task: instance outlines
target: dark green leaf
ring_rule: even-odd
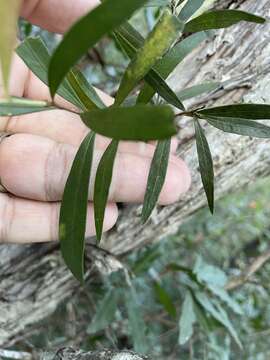
[[[219,117],[238,118],[253,120],[270,119],[270,105],[260,104],[238,104],[234,105],[230,105],[211,108],[200,110],[196,112],[200,115]]]
[[[209,207],[212,214],[214,210],[214,178],[213,163],[211,154],[209,146],[203,130],[197,119],[195,117],[194,121],[196,141],[198,157],[201,176],[204,188],[207,198]]]
[[[14,116],[43,111],[55,109],[54,107],[49,105],[47,102],[43,101],[38,101],[21,98],[13,97],[12,98],[6,99],[0,99],[0,116]]]
[[[112,178],[114,161],[117,151],[118,145],[118,141],[112,140],[103,155],[100,161],[98,166],[95,180],[94,193],[94,210],[95,218],[96,234],[98,242],[101,240],[104,218],[105,210],[107,202]]]
[[[157,62],[154,68],[159,75],[164,79],[166,79],[176,67],[179,64],[183,61],[185,57],[201,43],[208,37],[204,31],[200,33],[194,34],[190,36],[182,41],[178,43],[164,55],[164,57]],[[138,102],[143,103],[148,103],[154,95],[157,90],[149,84],[151,83],[146,83],[143,87],[138,97]]]
[[[137,275],[146,272],[153,264],[155,260],[159,258],[161,254],[160,253],[159,249],[156,247],[153,248],[151,245],[151,248],[146,250],[141,257],[138,258],[135,263],[133,269],[132,267],[132,272],[136,274]]]
[[[238,10],[216,10],[214,11],[207,12],[193,19],[186,24],[184,31],[187,32],[197,32],[212,29],[216,29],[225,28],[233,25],[241,21],[245,21],[263,24],[265,21],[265,19],[261,17],[242,11]]]
[[[175,306],[170,296],[162,286],[157,282],[155,282],[154,287],[155,294],[158,301],[162,304],[164,308],[168,313],[170,315],[175,319],[177,314]]]
[[[163,78],[157,73],[153,67],[146,75],[144,79],[150,86],[151,84],[151,88],[156,89],[152,92],[158,92],[161,97],[169,103],[175,106],[180,109],[184,110],[183,104],[181,102],[171,88],[167,84]],[[116,38],[120,45],[126,53],[132,60],[136,54],[136,48],[126,38],[122,36],[122,32],[115,34]],[[131,41],[135,44],[134,37]],[[131,38],[131,36],[128,37]]]
[[[199,96],[205,93],[213,91],[219,88],[221,84],[216,82],[211,82],[207,83],[203,83],[198,85],[193,86],[189,88],[184,89],[178,92],[177,95],[181,100],[182,101],[184,101],[194,97]]]
[[[146,4],[147,0],[135,0],[131,1],[121,0],[107,0],[83,17],[76,23],[71,28],[65,35],[63,40],[57,48],[54,53],[50,63],[48,76],[50,89],[52,96],[54,96],[60,84],[72,66],[74,66],[79,59],[105,35],[109,33],[126,20],[139,8]]]
[[[147,105],[138,105],[133,107],[112,107],[100,110],[95,110],[82,114],[81,117],[84,123],[94,131],[104,136],[120,140],[140,140],[144,141],[168,138],[176,134],[176,127],[174,123],[174,112],[168,105],[155,106],[155,107]]]
[[[177,20],[175,16],[171,15],[169,11],[165,11],[161,18],[144,43],[144,44],[137,52],[136,56],[131,61],[123,77],[118,91],[116,97],[116,104],[121,104],[138,83],[151,69],[157,61],[169,48],[178,37],[180,32],[183,28],[183,23]]]
[[[132,337],[134,350],[139,353],[144,354],[147,352],[146,333],[146,326],[144,320],[142,316],[142,311],[139,305],[136,292],[135,292],[134,288],[130,288],[126,293],[126,305],[128,313],[129,327],[129,331]]]
[[[157,202],[164,183],[166,177],[169,158],[171,142],[170,138],[159,142],[158,142],[153,158],[150,169],[145,196],[144,195],[144,200],[142,212],[142,220],[144,224],[151,215],[152,212]]]
[[[179,17],[180,20],[185,22],[203,5],[204,1],[205,0],[188,0],[187,2],[180,12],[178,17]]]
[[[84,246],[86,223],[88,199],[88,192],[90,175],[92,163],[95,134],[92,132],[86,136],[79,149],[74,160],[68,179],[66,183],[61,206],[59,225],[59,236],[61,244],[61,251],[67,265],[73,274],[79,281],[83,282],[84,278]]]
[[[99,304],[94,316],[88,328],[87,329],[87,333],[90,334],[103,330],[113,322],[117,308],[118,293],[117,290],[113,289],[108,292]]]
[[[206,117],[205,115],[205,120],[210,124],[215,127],[225,132],[233,133],[235,134],[253,137],[264,138],[270,138],[270,127],[255,121],[245,119],[241,118],[232,118],[224,117],[226,118],[218,117]]]
[[[184,345],[191,337],[193,333],[193,325],[196,321],[197,319],[193,306],[193,300],[191,294],[187,291],[185,298],[182,308],[181,316],[179,322],[179,328],[180,332],[179,337],[179,343],[180,345]]]
[[[86,80],[82,73],[74,69],[68,73],[67,77],[60,86],[57,93],[71,103],[81,109],[86,110],[94,108],[103,108],[104,105],[94,89]],[[38,37],[39,38],[28,38],[20,44],[16,50],[17,53],[22,59],[33,73],[43,82],[48,85],[47,77],[50,58],[50,55],[48,50],[42,39]]]

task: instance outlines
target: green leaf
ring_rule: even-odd
[[[196,141],[198,157],[201,176],[208,203],[210,210],[213,214],[214,210],[214,178],[213,163],[211,154],[209,146],[203,130],[197,119],[194,119],[195,133]]]
[[[179,327],[180,331],[179,338],[179,345],[183,345],[192,337],[193,333],[193,325],[196,321],[197,319],[196,314],[194,311],[193,299],[189,291],[185,294],[185,299],[182,307],[182,311],[181,316],[179,322]]]
[[[103,108],[105,107],[95,90],[87,81],[80,71],[76,69],[70,71],[58,89],[57,93],[71,103],[80,109],[85,110],[89,110],[95,108]],[[50,54],[42,39],[38,37],[39,38],[28,38],[19,45],[16,50],[17,53],[22,59],[33,73],[44,83],[48,85],[47,77],[50,58]]]
[[[204,1],[205,0],[188,0],[187,2],[180,12],[178,18],[182,21],[186,22],[193,14],[195,14],[198,9],[203,5]]]
[[[234,105],[230,105],[211,108],[200,110],[195,113],[201,115],[218,117],[239,118],[245,119],[254,120],[270,119],[270,105],[260,104],[238,104]]]
[[[148,0],[148,1],[145,6],[150,7],[164,7],[168,5],[169,5],[169,0]]]
[[[171,317],[176,318],[177,312],[174,304],[170,296],[162,286],[157,282],[155,282],[153,287],[155,292],[156,297],[160,304],[162,304],[164,308],[168,313]]]
[[[197,278],[201,283],[203,282],[210,285],[223,287],[227,284],[228,280],[227,275],[219,268],[215,266],[209,264],[204,261],[201,256],[197,256],[197,258],[193,269],[193,273],[197,276]]]
[[[12,97],[8,99],[0,99],[0,116],[14,116],[43,111],[55,109],[55,107],[49,105],[47,102],[43,101],[38,101],[25,99],[23,98]]]
[[[139,140],[144,141],[168,138],[176,134],[176,127],[174,123],[174,112],[168,105],[155,106],[155,107],[147,105],[137,105],[132,107],[110,107],[106,109],[96,110],[81,114],[81,117],[84,123],[94,131],[104,136],[120,140]]]
[[[142,314],[142,310],[139,305],[136,292],[135,292],[134,288],[130,288],[126,293],[126,297],[125,302],[128,314],[128,320],[129,330],[131,337],[133,341],[133,347],[135,351],[142,354],[146,353],[148,349],[146,341],[147,337],[146,336],[146,326]]]
[[[261,17],[242,11],[238,10],[216,10],[214,11],[206,12],[188,22],[185,27],[184,32],[196,32],[213,29],[217,29],[229,27],[241,21],[245,21],[257,23],[261,24],[265,22],[265,19]]]
[[[61,206],[59,225],[59,235],[61,246],[61,251],[64,259],[68,267],[76,278],[82,283],[84,280],[84,246],[86,223],[88,199],[88,192],[91,168],[92,164],[93,152],[95,138],[95,134],[92,132],[86,136],[79,149],[74,160],[69,176],[66,183]]]
[[[159,248],[151,246],[150,248],[145,251],[144,251],[143,255],[138,257],[132,269],[132,272],[137,275],[144,273],[153,265],[154,261],[158,259],[161,255],[159,249]]]
[[[157,202],[166,178],[167,171],[170,151],[171,142],[170,138],[159,142],[158,142],[151,164],[150,170],[148,178],[146,192],[144,198],[142,213],[142,220],[144,224],[151,215],[152,212]]]
[[[178,43],[167,52],[162,59],[157,62],[154,68],[159,75],[164,79],[166,79],[176,67],[178,65],[183,61],[185,57],[207,38],[206,32],[199,32],[201,33],[194,34],[185,39]],[[137,102],[142,103],[148,103],[154,95],[157,90],[148,83],[142,88],[138,98]]]
[[[17,21],[21,4],[21,0],[10,0],[6,1],[0,1],[0,22],[1,26],[0,37],[0,63],[2,71],[4,89],[6,93],[6,98],[8,95],[8,85],[11,62],[14,47],[16,43],[17,31]]]
[[[60,84],[68,72],[87,51],[88,49],[93,47],[103,36],[109,33],[130,17],[134,12],[145,4],[146,4],[147,0],[135,0],[131,1],[121,0],[107,0],[84,16],[76,23],[72,27],[65,35],[63,40],[56,49],[51,60],[48,73],[49,85],[52,96],[54,96]]]
[[[92,320],[88,328],[87,329],[87,334],[92,334],[97,332],[103,330],[113,322],[117,308],[118,293],[117,289],[113,289],[108,292],[98,305],[98,307]]]
[[[103,155],[99,163],[96,174],[94,189],[94,208],[95,220],[96,234],[98,242],[100,242],[102,234],[104,218],[105,210],[108,198],[112,177],[113,171],[113,167],[118,147],[118,141],[112,140]]]
[[[136,56],[137,50],[142,44],[144,40],[137,31],[128,24],[125,24],[125,27],[121,27],[120,29],[115,32],[115,38],[129,58],[132,59]],[[161,97],[169,103],[180,109],[184,110],[183,104],[181,102],[173,91],[155,69],[154,67],[145,75],[144,80],[154,89],[153,92],[158,92]]]
[[[218,302],[214,300],[210,301],[210,299],[202,292],[197,291],[194,294],[196,298],[203,308],[211,315],[221,324],[225,327],[234,339],[240,348],[242,348],[242,345],[239,339],[238,335],[231,322],[226,312]]]
[[[251,120],[235,118],[231,118],[225,117],[227,118],[215,117],[205,117],[206,121],[213,126],[225,132],[241,135],[260,138],[270,138],[270,127],[260,123]]]
[[[216,82],[211,82],[207,83],[204,83],[187,88],[182,90],[177,93],[177,96],[182,100],[180,101],[184,101],[194,97],[199,96],[205,93],[207,93],[213,91],[217,89],[221,86],[221,84]]]
[[[168,11],[165,11],[161,18],[144,43],[143,47],[138,50],[136,55],[130,63],[123,77],[118,91],[116,97],[116,104],[121,104],[138,83],[149,71],[157,61],[169,48],[172,44],[179,36],[180,31],[183,29],[183,23],[180,21]]]
[[[231,308],[236,314],[243,315],[244,313],[241,307],[229,294],[225,289],[218,286],[210,285],[208,287],[211,292],[219,298],[225,303],[227,304],[227,306]]]

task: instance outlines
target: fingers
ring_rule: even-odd
[[[58,240],[58,228],[60,205],[59,203],[44,203],[11,197],[5,194],[0,194],[0,242],[21,243],[44,242]],[[107,231],[115,224],[117,217],[117,208],[115,204],[108,204],[105,214],[104,230]],[[86,232],[86,236],[91,236],[95,235],[95,231],[93,205],[89,203],[88,210]]]
[[[66,181],[74,158],[77,150],[74,146],[58,143],[49,139],[38,136],[22,134],[18,134],[5,139],[0,146],[0,170],[1,182],[10,192],[16,196],[45,201],[57,201],[61,199]],[[110,201],[123,202],[142,202],[144,197],[151,160],[151,156],[143,155],[127,152],[119,152],[116,159],[111,188],[109,196]],[[160,198],[160,204],[168,204],[178,200],[182,193],[186,191],[190,184],[190,177],[188,169],[182,160],[172,155],[171,154],[166,179]],[[96,169],[103,152],[97,149],[94,154],[93,164],[90,183],[90,199],[93,199],[93,187]]]
[[[21,16],[25,18],[32,23],[50,31],[53,32],[63,33],[81,16],[99,4],[98,0],[29,0],[24,0],[22,5],[21,12]]]

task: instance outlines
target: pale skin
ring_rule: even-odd
[[[0,117],[0,132],[8,132],[12,134],[0,144],[0,172],[1,182],[10,194],[0,193],[0,242],[21,243],[55,241],[58,237],[58,225],[60,205],[65,183],[73,160],[80,143],[89,130],[81,121],[78,115],[64,110],[55,110],[9,118]],[[139,203],[143,201],[151,159],[155,149],[154,144],[121,142],[116,160],[108,204],[106,209],[104,225],[104,231],[109,230],[115,223],[118,217],[116,202]],[[21,16],[35,24],[54,32],[63,33],[82,15],[98,4],[97,0],[25,0],[22,5]],[[14,55],[10,80],[10,95],[40,100],[50,100],[48,88],[32,74],[20,58]],[[175,156],[177,141],[173,139],[167,176],[159,200],[160,205],[166,205],[177,201],[190,185],[190,175],[187,167],[183,161]],[[94,217],[92,200],[93,196],[93,180],[98,161],[110,140],[97,135],[90,185],[86,235],[91,236],[95,234]],[[62,108],[73,109],[71,105],[57,96],[56,101]],[[99,92],[105,104],[112,104],[113,99],[105,93]],[[4,92],[0,82],[0,93]]]

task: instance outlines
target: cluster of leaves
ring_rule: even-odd
[[[214,179],[213,164],[209,147],[200,122],[202,118],[213,126],[224,131],[250,136],[269,137],[270,132],[268,127],[253,120],[270,119],[270,106],[266,105],[245,104],[203,109],[186,110],[183,101],[217,86],[217,84],[201,84],[195,87],[183,90],[182,94],[176,94],[165,81],[168,76],[190,51],[207,37],[207,30],[228,27],[242,20],[262,24],[265,20],[259,16],[236,10],[210,11],[194,17],[194,13],[203,5],[203,1],[188,0],[185,4],[181,1],[176,2],[140,0],[129,1],[121,0],[104,0],[101,5],[83,17],[68,31],[51,57],[46,47],[40,39],[27,38],[18,48],[17,52],[35,74],[49,86],[53,99],[56,92],[72,103],[81,111],[80,116],[84,123],[92,130],[83,141],[75,158],[64,192],[60,217],[59,234],[63,256],[68,266],[77,279],[83,282],[84,274],[84,243],[89,182],[96,132],[113,139],[104,153],[97,170],[94,189],[94,203],[97,240],[100,241],[103,227],[104,214],[113,172],[113,166],[120,140],[148,141],[158,140],[149,175],[142,214],[142,221],[146,222],[156,204],[166,176],[170,145],[170,138],[177,133],[176,116],[188,116],[194,119],[195,130],[200,170],[210,209],[214,211]],[[107,108],[94,89],[75,66],[82,56],[104,36],[112,33],[123,52],[131,59],[121,80],[113,106]],[[161,16],[145,40],[127,20],[142,6],[162,6]],[[53,109],[57,105],[13,98],[0,101],[0,115],[15,115],[44,110]],[[143,85],[137,97],[130,96],[143,79]],[[154,96],[157,92],[163,104],[156,104]],[[182,110],[175,116],[172,106]]]

